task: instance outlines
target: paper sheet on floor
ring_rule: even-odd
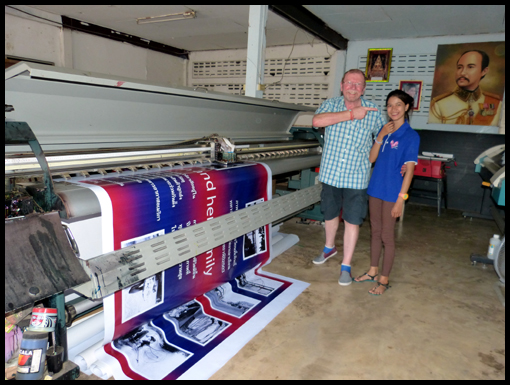
[[[106,345],[96,353],[97,358],[111,367],[114,379],[154,379],[207,379],[218,370],[306,288],[309,284],[257,270],[251,270],[241,279],[227,283],[176,308],[171,310],[140,326],[124,336]]]

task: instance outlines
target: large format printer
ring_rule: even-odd
[[[320,189],[313,171],[320,164],[322,137],[311,129],[291,127],[301,112],[313,113],[313,108],[246,97],[209,92],[202,89],[174,88],[144,81],[29,63],[19,63],[5,70],[5,114],[6,278],[5,311],[6,315],[47,298],[59,297],[50,306],[62,307],[62,293],[71,288],[85,296],[96,300],[230,240],[260,226],[277,222],[310,208],[319,201]],[[87,178],[96,175],[134,174],[154,169],[178,168],[204,164],[228,165],[237,162],[263,162],[270,168],[274,180],[291,177],[301,189],[252,207],[237,211],[204,224],[198,224],[158,238],[171,252],[165,263],[154,263],[148,253],[151,247],[149,241],[101,255],[96,244],[102,234],[94,233],[101,210],[96,196],[87,189],[65,181],[77,177]],[[192,239],[193,229],[201,225],[202,239]],[[182,239],[188,239],[188,253],[181,256]],[[95,289],[100,279],[104,283],[100,295]],[[65,340],[65,328],[61,327],[60,338]],[[71,324],[73,314],[67,314],[67,325]],[[129,277],[119,284],[118,276]]]

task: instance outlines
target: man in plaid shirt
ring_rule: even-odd
[[[343,96],[329,99],[322,103],[313,118],[313,127],[325,127],[324,146],[320,170],[319,179],[323,184],[321,196],[321,208],[325,218],[326,245],[321,254],[312,261],[316,264],[321,264],[338,253],[335,246],[335,238],[339,223],[340,209],[345,224],[342,268],[339,280],[339,285],[346,286],[352,283],[350,266],[359,232],[359,226],[363,221],[367,213],[367,196],[366,192],[369,180],[371,164],[368,159],[373,143],[373,139],[378,133],[382,126],[386,123],[376,105],[362,98],[366,85],[364,73],[356,68],[346,72],[340,86]]]

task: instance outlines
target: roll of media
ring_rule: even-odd
[[[103,345],[103,341],[99,341],[85,350],[79,354],[74,358],[74,362],[79,366],[81,371],[85,371],[90,369],[91,367],[97,360],[95,353],[95,351]]]
[[[93,365],[92,363],[90,370],[91,370],[93,374],[105,380],[111,377],[112,377],[112,372],[110,367],[106,364],[100,361],[96,361]]]
[[[81,343],[104,330],[104,312],[100,312],[90,317],[74,326],[70,327],[67,332],[68,348],[71,349]]]

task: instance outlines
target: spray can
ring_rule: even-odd
[[[23,333],[18,360],[18,366],[16,376],[16,380],[39,380],[43,379],[45,367],[46,353],[48,341],[48,332],[35,332],[27,330]]]
[[[500,237],[498,234],[494,234],[492,238],[491,237],[487,255],[489,259],[495,259],[497,253],[499,249],[499,247],[501,243]]]

